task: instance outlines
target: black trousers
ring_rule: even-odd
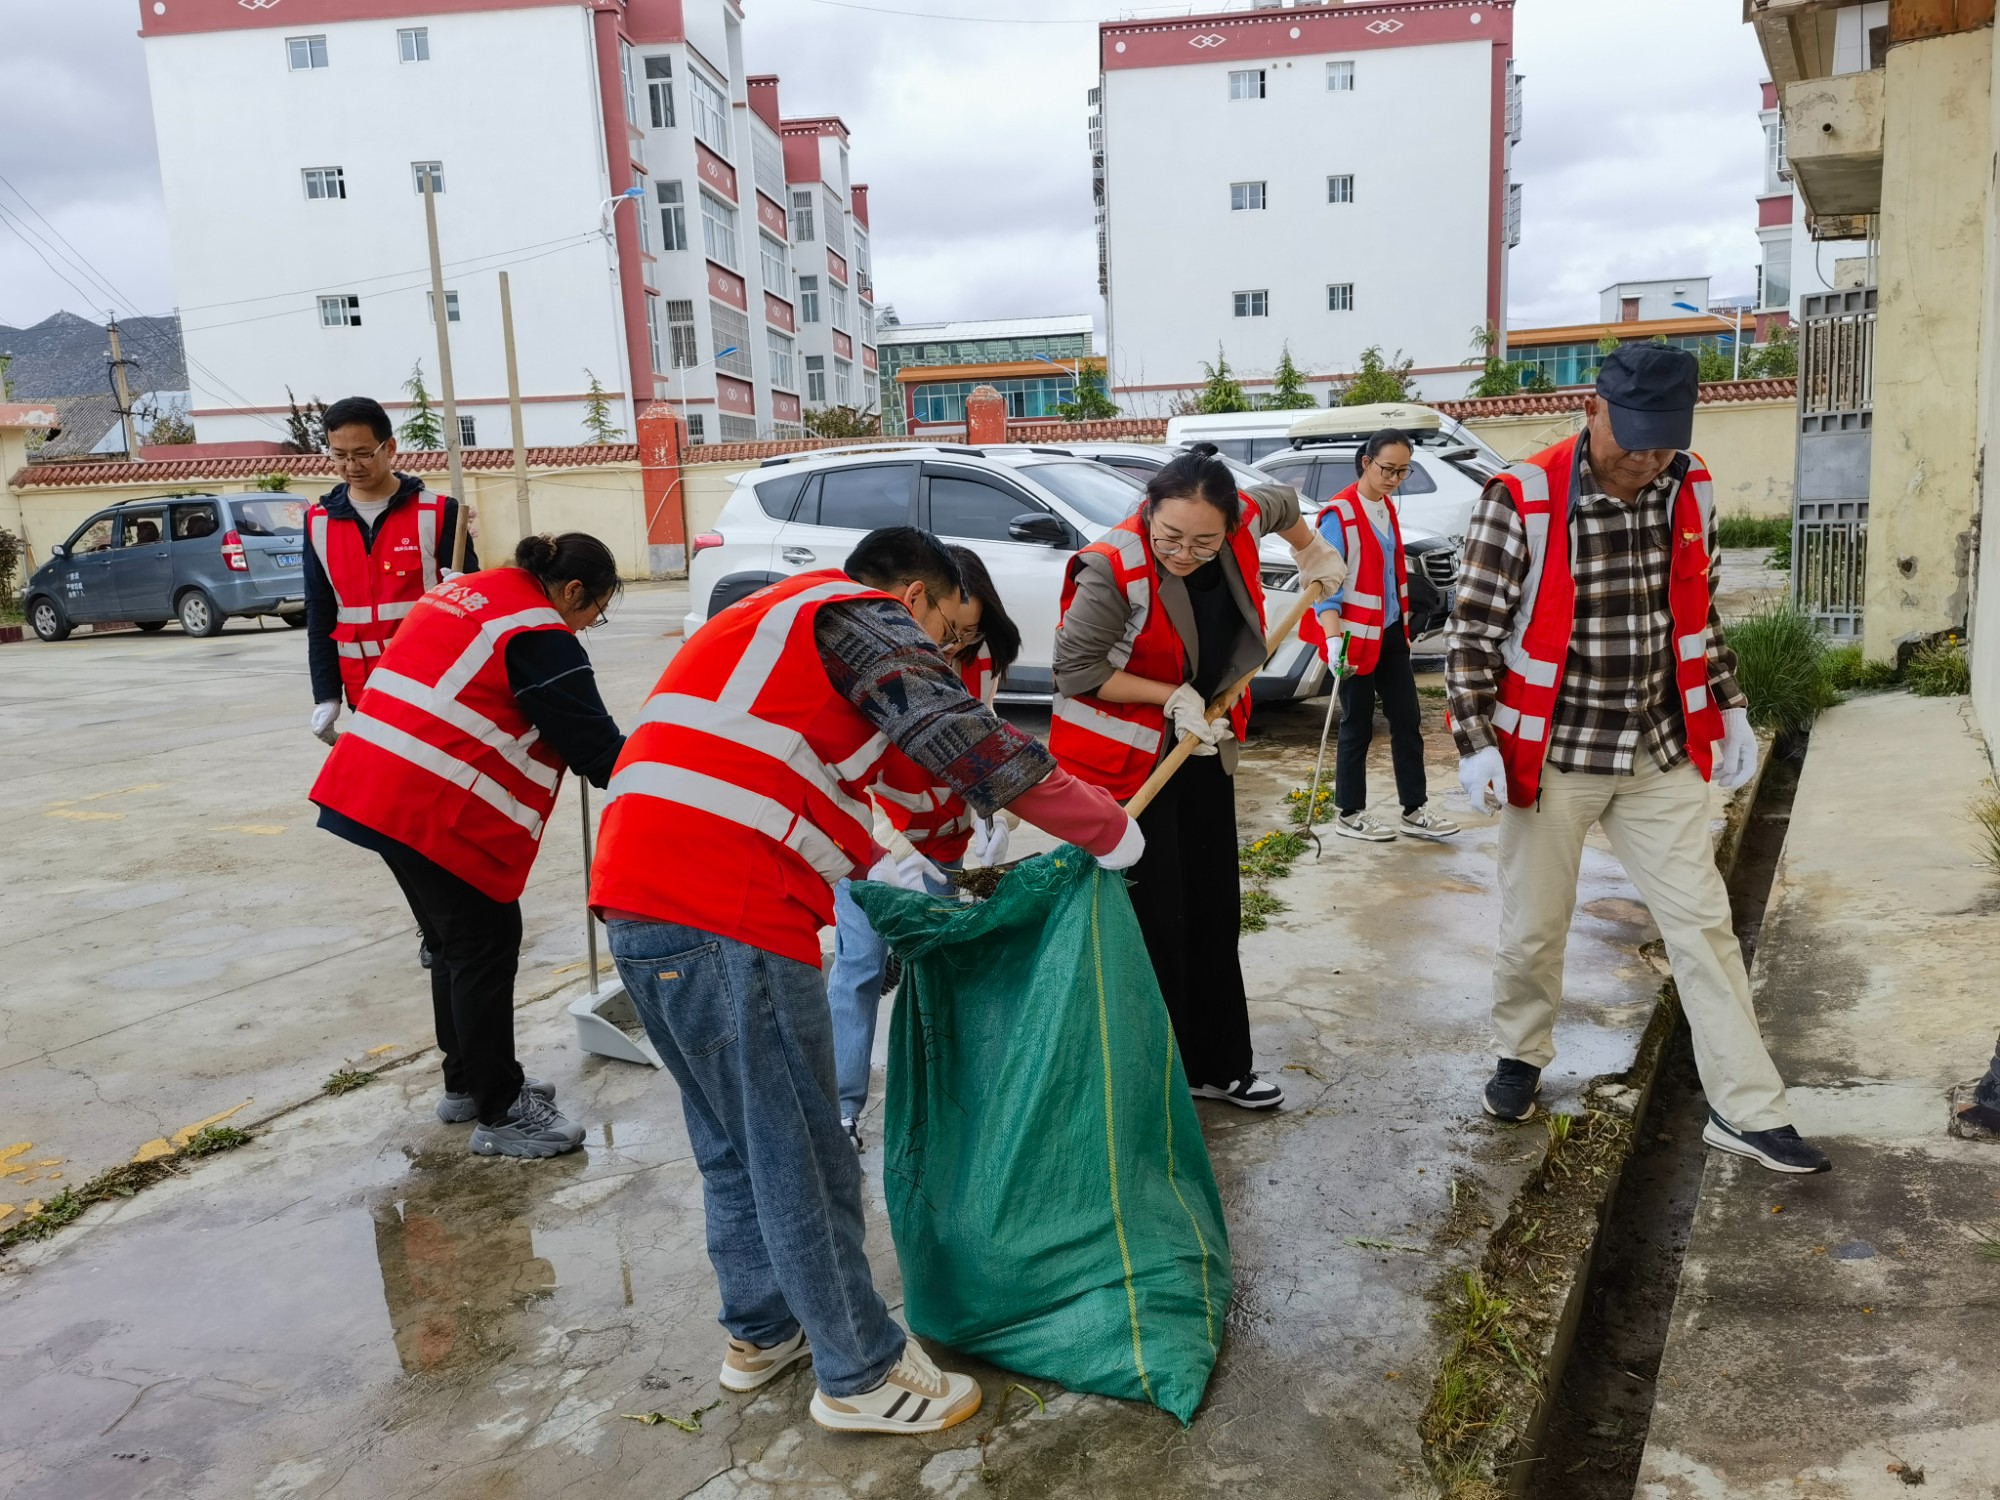
[[[1405,811],[1412,811],[1428,801],[1419,702],[1406,634],[1400,622],[1384,630],[1378,662],[1372,673],[1348,675],[1341,684],[1334,801],[1339,811],[1349,815],[1366,807],[1366,762],[1373,734],[1375,709],[1378,699],[1390,726],[1392,759],[1399,797]]]
[[[519,902],[499,903],[412,849],[400,846],[379,850],[405,896],[432,957],[430,972],[436,1036],[442,1055],[446,1090],[473,1096],[482,1124],[503,1125],[525,1082],[514,1048],[514,989],[522,937]]]
[[[1170,1015],[1189,1084],[1230,1085],[1251,1072],[1252,1053],[1246,995],[1238,954],[1240,930],[1240,875],[1233,778],[1223,772],[1219,756],[1190,758],[1138,819],[1146,841],[1145,853],[1129,873],[1129,893]]]

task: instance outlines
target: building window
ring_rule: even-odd
[[[446,319],[447,323],[457,323],[461,321],[459,294],[454,290],[446,290],[445,295]],[[430,320],[435,322],[435,292],[426,292]]]
[[[740,267],[737,240],[737,210],[704,190],[699,193],[705,252],[709,258],[733,269]]]
[[[915,421],[921,424],[959,423],[965,421],[965,399],[980,383],[990,384],[1006,400],[1008,417],[1017,420],[1056,416],[1059,405],[1075,400],[1074,382],[1068,375],[979,382],[958,382],[916,385],[911,395]]]
[[[406,63],[429,61],[430,55],[427,27],[417,27],[398,30],[399,60]]]
[[[418,196],[423,196],[425,180],[428,175],[433,193],[440,195],[445,192],[445,183],[442,171],[442,163],[437,161],[411,163],[413,189]]]
[[[303,169],[304,195],[310,200],[346,199],[343,169],[339,167],[326,168]]]
[[[658,296],[648,295],[645,300],[649,346],[649,367],[656,375],[667,368],[663,355],[659,301]]]
[[[459,435],[459,443],[462,448],[477,447],[476,417],[471,415],[460,415],[458,419]]]
[[[847,288],[829,278],[828,289],[831,316],[830,320],[832,328],[844,332],[849,331],[848,316],[848,297]]]
[[[711,330],[717,354],[715,365],[718,370],[749,380],[755,378],[750,348],[750,325],[745,315],[734,307],[711,301]],[[724,355],[723,350],[734,350]]]
[[[1267,208],[1265,181],[1231,183],[1230,189],[1230,204],[1232,211],[1261,210]]]
[[[693,300],[670,300],[665,301],[669,338],[671,367],[677,369],[694,367],[699,361],[698,346]]]
[[[746,443],[758,441],[759,433],[754,419],[720,414],[718,420],[718,439],[726,443]]]
[[[798,307],[800,322],[816,325],[820,320],[819,276],[803,276],[798,277]]]
[[[637,87],[634,65],[634,53],[630,44],[621,40],[619,44],[619,56],[626,117],[629,124],[635,127],[640,123],[637,99]]]
[[[793,339],[775,330],[767,330],[767,343],[771,367],[770,382],[774,387],[788,391],[796,391],[794,357],[795,344]]]
[[[319,296],[318,303],[322,327],[347,327],[360,326],[361,322],[358,296],[347,295]]]
[[[1791,277],[1792,241],[1788,235],[1765,242],[1761,272],[1761,306],[1767,308],[1789,308],[1792,295]]]
[[[681,181],[663,181],[655,183],[663,240],[663,251],[684,251],[688,245],[683,188]]]
[[[635,206],[635,219],[640,250],[649,256],[653,253],[652,235],[648,218],[642,206]],[[643,192],[648,180],[643,176],[638,176],[634,186]]]
[[[1234,316],[1239,318],[1254,317],[1263,317],[1268,315],[1268,290],[1253,290],[1233,293]]]
[[[688,439],[691,445],[701,445],[705,443],[705,420],[703,414],[693,413],[686,417]]]
[[[722,90],[698,69],[690,68],[688,72],[689,91],[692,99],[694,135],[719,155],[727,158],[732,155],[729,138],[729,107]]]
[[[791,197],[791,238],[794,243],[810,242],[816,238],[814,220],[814,194],[809,190],[792,192]]]
[[[834,372],[834,397],[836,405],[845,406],[852,404],[852,362],[835,358],[833,362]]]
[[[1250,70],[1232,71],[1229,75],[1229,96],[1231,100],[1261,99],[1265,97],[1265,70]]]
[[[289,37],[286,44],[290,71],[323,69],[329,66],[327,42],[325,35]]]
[[[752,153],[756,187],[778,204],[786,200],[785,173],[782,146],[776,137],[759,125],[752,125]]]
[[[675,116],[671,58],[666,56],[650,56],[645,59],[644,67],[649,102],[651,126],[655,129],[673,128],[676,122]]]
[[[1354,300],[1354,289],[1351,283],[1328,284],[1327,291],[1327,309],[1332,312],[1348,312],[1353,310]]]
[[[1774,193],[1788,167],[1783,116],[1779,115],[1765,125],[1767,185]]]
[[[806,398],[808,402],[824,405],[827,401],[827,391],[824,356],[810,355],[805,357],[806,383]]]
[[[845,259],[848,253],[848,247],[845,229],[845,212],[841,201],[830,188],[824,188],[824,222],[823,235],[828,248]]]
[[[759,233],[759,243],[761,268],[765,288],[778,296],[789,300],[791,280],[787,246],[767,233]]]
[[[1355,63],[1349,59],[1344,61],[1330,61],[1327,65],[1327,87],[1329,91],[1342,92],[1350,92],[1355,90],[1356,84]]]
[[[1327,179],[1327,201],[1331,204],[1351,204],[1354,200],[1354,177],[1350,174],[1330,175]]]

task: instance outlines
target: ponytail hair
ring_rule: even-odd
[[[1198,442],[1155,472],[1147,485],[1143,511],[1149,523],[1154,508],[1162,501],[1179,498],[1201,500],[1219,511],[1232,533],[1240,520],[1240,495],[1234,474],[1219,456],[1219,450],[1214,443]]]
[[[571,532],[559,534],[537,534],[523,537],[515,549],[514,562],[553,592],[572,581],[580,584],[591,601],[606,601],[621,591],[623,586],[613,554],[601,540],[587,533]]]
[[[1397,428],[1383,428],[1372,434],[1356,451],[1354,460],[1357,475],[1362,473],[1368,460],[1376,459],[1386,447],[1400,445],[1414,452],[1415,444],[1408,434]]]

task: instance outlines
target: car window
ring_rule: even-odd
[[[1310,482],[1302,492],[1313,505],[1323,506],[1357,479],[1349,460],[1322,460],[1315,467]]]
[[[176,541],[196,540],[214,535],[220,530],[216,506],[212,503],[175,506],[172,512],[172,538]]]
[[[880,527],[910,524],[910,483],[915,465],[899,464],[828,470],[823,473],[819,491],[816,524],[866,532]],[[804,522],[808,519],[803,513],[798,519]]]
[[[1026,476],[1054,493],[1092,523],[1107,528],[1118,524],[1136,509],[1143,497],[1143,484],[1102,465],[1086,461],[1072,460],[1025,466],[1021,470]]]
[[[1096,461],[1121,473],[1130,475],[1143,484],[1163,465],[1150,463],[1123,455],[1102,457]]]
[[[308,502],[293,498],[247,500],[235,499],[230,502],[235,519],[235,528],[240,535],[266,537],[300,534],[304,531]]]
[[[123,512],[120,518],[120,546],[133,547],[156,544],[162,540],[165,532],[165,516],[163,510],[144,512]]]
[[[810,475],[810,471],[783,474],[752,485],[760,508],[771,518],[782,522],[790,519],[795,505]]]
[[[1214,440],[1222,457],[1246,464],[1252,464],[1271,455],[1285,451],[1291,446],[1289,436],[1268,436],[1251,438],[1227,438]]]
[[[72,555],[81,555],[109,551],[113,545],[115,518],[107,515],[94,519],[72,538],[66,550]]]
[[[1282,482],[1303,489],[1309,481],[1309,472],[1314,460],[1310,455],[1302,456],[1273,456],[1261,462],[1258,466],[1263,473]]]
[[[1413,458],[1411,471],[1396,492],[1398,498],[1434,493],[1438,490],[1437,483],[1423,461]]]
[[[963,476],[932,475],[929,482],[930,528],[942,536],[957,539],[1011,541],[1008,525],[1015,517],[1042,509],[1022,495],[980,479]]]

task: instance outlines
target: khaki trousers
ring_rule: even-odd
[[[1552,1030],[1561,1000],[1565,946],[1576,902],[1582,848],[1592,822],[1599,823],[1662,933],[1687,1018],[1702,1086],[1714,1111],[1738,1130],[1765,1130],[1791,1123],[1784,1087],[1761,1038],[1739,942],[1733,930],[1729,900],[1710,842],[1708,785],[1688,762],[1663,772],[1642,751],[1632,776],[1544,771],[1539,807],[1504,809],[1498,831],[1502,918],[1495,976],[1493,1015],[1498,1053],[1545,1069],[1556,1056]]]

